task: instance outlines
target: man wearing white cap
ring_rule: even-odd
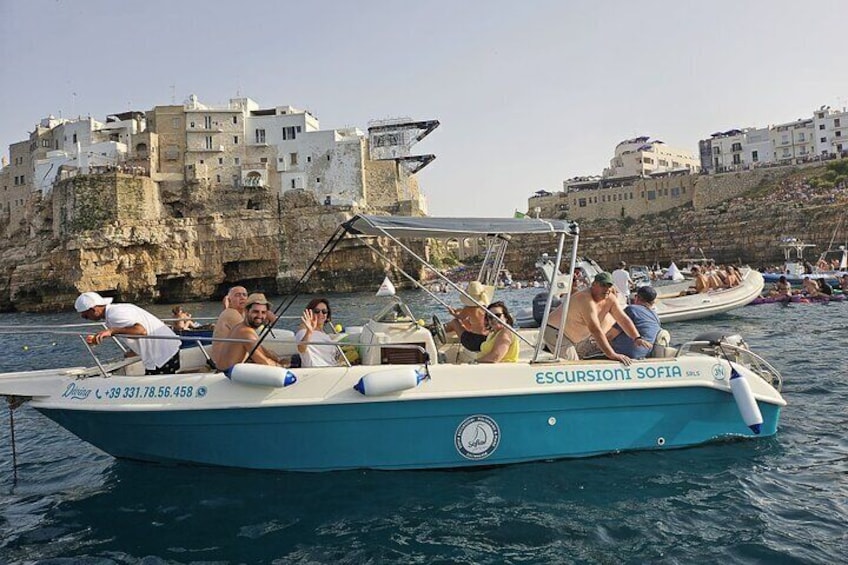
[[[108,337],[121,336],[128,347],[141,358],[146,374],[171,374],[179,371],[179,349],[180,343],[173,331],[160,320],[148,312],[132,304],[112,304],[112,298],[105,298],[95,292],[87,292],[80,295],[75,302],[75,309],[85,319],[95,321],[103,320],[107,328],[95,335],[94,340],[98,345]],[[173,337],[175,339],[134,339],[130,336],[147,336]]]

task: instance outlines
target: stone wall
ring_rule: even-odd
[[[92,175],[79,175],[56,183],[51,194],[53,208],[52,213],[54,230],[54,235],[58,237],[86,230],[95,229],[108,224],[118,222],[158,219],[161,215],[157,185],[147,177],[138,177],[117,173]]]
[[[814,256],[827,248],[835,226],[844,217],[848,202],[806,206],[787,206],[783,203],[760,199],[754,200],[740,199],[736,202],[724,203],[719,207],[695,210],[691,205],[675,211],[643,217],[638,221],[599,220],[580,222],[579,254],[594,258],[603,267],[611,269],[622,259],[632,265],[659,263],[663,266],[686,257],[699,256],[701,252],[720,263],[748,264],[757,268],[782,264],[783,256],[778,244],[781,236],[790,235],[816,245]],[[555,242],[550,239],[527,242],[513,242],[507,258],[507,266],[516,278],[532,279],[535,275],[534,262],[542,252],[555,253]]]
[[[768,183],[772,182],[794,172],[796,168],[766,168],[747,171],[705,175],[698,176],[695,185],[693,204],[696,210],[701,210],[737,196]]]

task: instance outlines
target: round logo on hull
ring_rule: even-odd
[[[456,430],[455,437],[455,445],[457,450],[464,458],[472,460],[480,460],[489,457],[497,448],[499,444],[500,432],[498,425],[492,418],[484,415],[474,415],[463,420]]]

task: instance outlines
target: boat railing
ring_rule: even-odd
[[[778,391],[782,391],[782,376],[776,368],[763,358],[750,350],[744,345],[734,345],[723,341],[718,343],[714,341],[689,341],[680,345],[675,357],[678,357],[687,353],[702,354],[725,359],[743,366],[749,369]]]

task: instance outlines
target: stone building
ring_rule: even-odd
[[[27,222],[27,204],[49,195],[55,182],[79,174],[102,173],[113,170],[148,177],[157,187],[166,213],[179,218],[235,206],[257,207],[256,190],[281,196],[288,190],[309,190],[321,204],[366,206],[400,213],[425,214],[427,206],[413,174],[432,160],[433,155],[411,156],[409,148],[438,126],[438,121],[416,122],[404,119],[390,125],[400,136],[381,130],[374,134],[379,146],[375,152],[371,147],[372,139],[358,128],[323,130],[314,114],[287,105],[265,108],[249,98],[233,98],[223,108],[202,104],[194,94],[182,105],[157,106],[145,113],[129,112],[108,116],[104,123],[88,117],[72,120],[49,117],[38,123],[29,140],[10,145],[10,162],[0,171],[0,228],[8,234],[24,227]]]
[[[609,167],[599,176],[574,177],[563,182],[563,191],[559,193],[538,193],[529,199],[528,208],[534,215],[557,218],[586,219],[638,217],[645,214],[659,212],[691,202],[693,181],[692,173],[696,172],[698,161],[695,156],[684,150],[672,148],[662,141],[652,140],[646,135],[620,142],[615,148]]]

